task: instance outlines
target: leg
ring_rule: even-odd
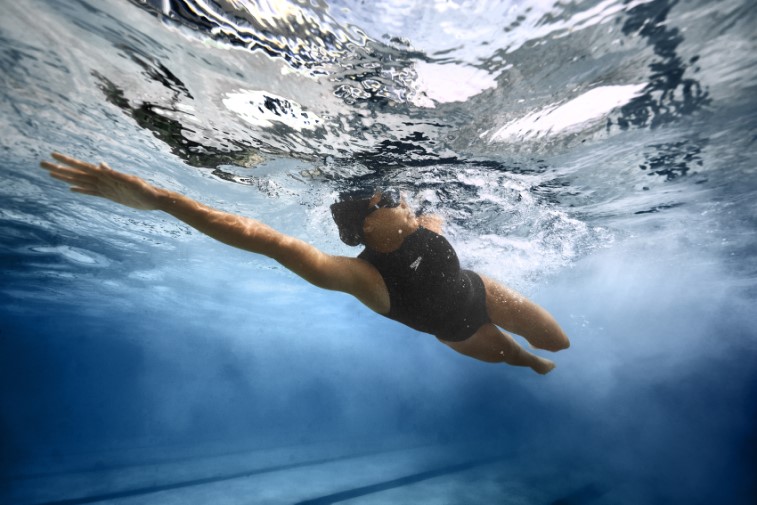
[[[545,374],[552,370],[556,365],[552,362],[530,353],[524,349],[509,335],[501,331],[494,325],[490,323],[482,326],[474,335],[463,341],[458,342],[439,340],[443,343],[460,353],[479,360],[492,363],[499,363],[503,362],[515,366],[528,366],[538,373]]]
[[[557,351],[568,348],[570,344],[568,338],[553,317],[544,309],[515,291],[481,275],[485,286],[487,302],[487,312],[492,322],[506,330],[522,336],[535,348],[553,351]]]

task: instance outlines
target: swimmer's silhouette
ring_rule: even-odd
[[[433,334],[443,343],[462,354],[484,361],[529,367],[544,375],[555,367],[553,362],[528,352],[499,327],[522,336],[535,348],[556,351],[567,348],[569,340],[552,316],[545,310],[516,292],[490,279],[460,268],[457,256],[447,240],[441,236],[442,218],[430,215],[417,216],[395,189],[379,192],[368,198],[346,199],[332,205],[331,210],[342,240],[352,247],[363,243],[367,248],[356,258],[329,255],[302,241],[281,233],[258,221],[216,210],[180,194],[155,187],[140,178],[113,170],[104,163],[96,165],[53,152],[52,157],[60,163],[44,161],[40,164],[54,177],[69,184],[72,191],[102,198],[140,210],[161,210],[215,239],[232,246],[270,257],[315,286],[351,294],[374,311],[421,331]]]

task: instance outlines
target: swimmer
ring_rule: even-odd
[[[73,192],[104,198],[135,209],[165,212],[209,236],[228,245],[269,257],[317,287],[349,293],[373,311],[418,330],[434,335],[438,340],[459,353],[482,361],[529,367],[541,375],[549,372],[556,366],[553,362],[527,351],[502,329],[522,336],[533,348],[555,352],[569,347],[569,340],[553,317],[543,308],[516,292],[489,278],[461,268],[455,251],[442,234],[442,219],[432,215],[417,216],[397,190],[391,189],[377,192],[369,198],[346,198],[332,205],[331,210],[342,241],[351,246],[364,245],[365,249],[357,258],[330,255],[303,241],[286,235],[256,220],[216,210],[178,193],[158,188],[137,177],[112,170],[105,162],[96,165],[54,152],[56,162],[42,161],[41,165],[53,177],[67,183]]]

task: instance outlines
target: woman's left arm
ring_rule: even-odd
[[[442,227],[444,223],[444,219],[438,215],[430,214],[425,214],[418,217],[418,221],[420,225],[429,230],[442,236]]]

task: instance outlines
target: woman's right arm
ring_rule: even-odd
[[[206,235],[231,246],[270,257],[286,268],[317,287],[350,293],[376,312],[384,313],[389,311],[389,296],[382,277],[373,266],[360,259],[330,255],[301,240],[282,233],[259,221],[214,209],[177,193],[161,190],[161,195],[158,199],[158,208],[184,222]]]
[[[379,272],[368,263],[358,259],[325,254],[315,247],[303,241],[284,234],[259,221],[217,210],[180,194],[155,187],[138,177],[115,171],[103,163],[96,165],[53,152],[53,156],[60,164],[43,161],[40,165],[50,172],[51,176],[69,184],[72,191],[108,199],[117,203],[141,210],[162,210],[207,235],[228,245],[270,257],[310,283],[322,288],[350,293],[372,309],[380,313],[388,311],[388,293]]]

